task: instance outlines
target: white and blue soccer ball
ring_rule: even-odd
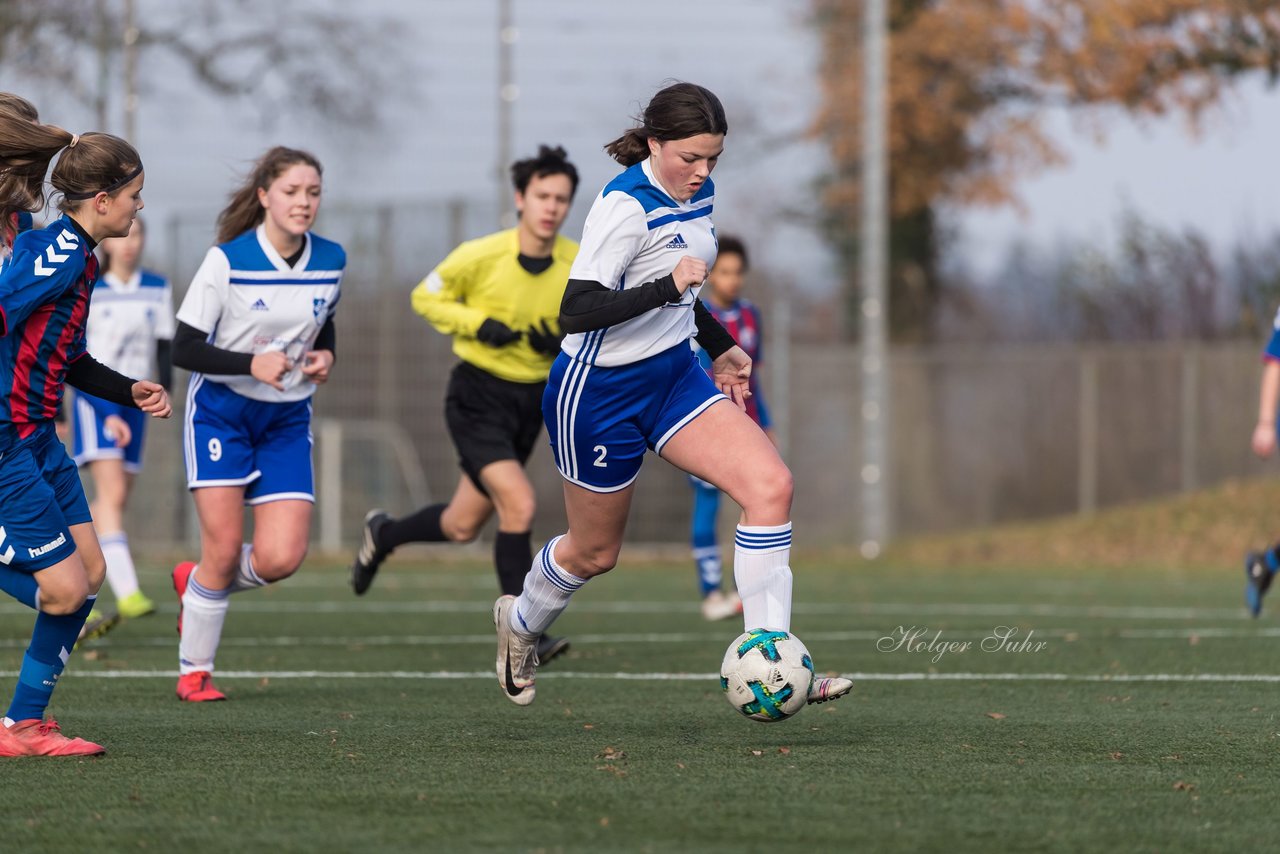
[[[752,629],[742,634],[728,646],[721,668],[721,686],[729,703],[741,714],[753,720],[771,722],[785,720],[804,708],[814,672],[811,656],[803,643],[790,632],[761,629]]]

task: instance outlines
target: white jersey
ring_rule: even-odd
[[[211,250],[198,270],[178,312],[176,319],[209,334],[209,342],[218,348],[245,353],[284,351],[295,365],[283,381],[283,392],[248,375],[208,375],[206,379],[223,384],[244,397],[267,402],[287,402],[308,399],[317,387],[300,373],[304,355],[313,348],[318,332],[334,312],[340,297],[340,284],[347,259],[341,245],[307,233],[302,256],[291,268],[266,238],[263,225]]]
[[[676,202],[660,187],[647,160],[629,168],[609,183],[595,200],[586,220],[579,250],[569,278],[594,281],[617,290],[639,286],[671,274],[681,258],[688,255],[703,259],[709,268],[714,264],[718,248],[711,218],[715,187],[709,178],[689,202]],[[577,360],[593,365],[614,366],[633,363],[686,343],[695,335],[694,303],[702,285],[689,288],[680,301],[668,304],[606,329],[567,335],[561,349]]]
[[[165,278],[140,269],[126,281],[107,271],[98,280],[92,292],[86,332],[87,350],[99,361],[127,377],[134,379],[154,379],[158,377],[156,361],[156,341],[172,339],[174,332],[174,319],[171,288]]]

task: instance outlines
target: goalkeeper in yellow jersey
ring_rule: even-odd
[[[541,146],[537,155],[511,166],[518,226],[461,244],[412,291],[412,307],[440,332],[453,337],[453,351],[460,361],[451,373],[445,404],[446,424],[459,456],[462,475],[449,503],[431,505],[396,520],[378,508],[368,512],[352,570],[352,585],[357,596],[366,593],[384,559],[400,545],[415,542],[471,542],[495,510],[499,519],[493,557],[502,593],[518,595],[532,563],[531,530],[536,505],[534,490],[523,468],[542,430],[542,396],[552,362],[560,350],[559,309],[578,244],[559,234],[577,187],[579,175],[562,148]],[[544,664],[568,648],[567,639],[543,636],[539,641],[538,656]]]

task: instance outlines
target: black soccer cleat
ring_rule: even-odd
[[[568,651],[570,643],[567,638],[551,636],[544,634],[539,637],[536,648],[537,658],[543,667],[555,658]]]
[[[1245,600],[1251,616],[1255,618],[1259,616],[1263,597],[1272,583],[1273,574],[1267,564],[1264,554],[1259,552],[1248,552],[1245,559],[1245,571],[1246,577]]]
[[[392,520],[383,510],[374,508],[367,513],[363,522],[361,542],[351,569],[351,585],[356,595],[364,595],[370,587],[381,564],[389,554],[377,546],[377,532]]]

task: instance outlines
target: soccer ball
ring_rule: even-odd
[[[742,634],[729,645],[721,667],[721,686],[729,703],[740,713],[754,721],[775,722],[791,717],[805,706],[814,671],[811,656],[803,643],[789,632],[753,629]]]

